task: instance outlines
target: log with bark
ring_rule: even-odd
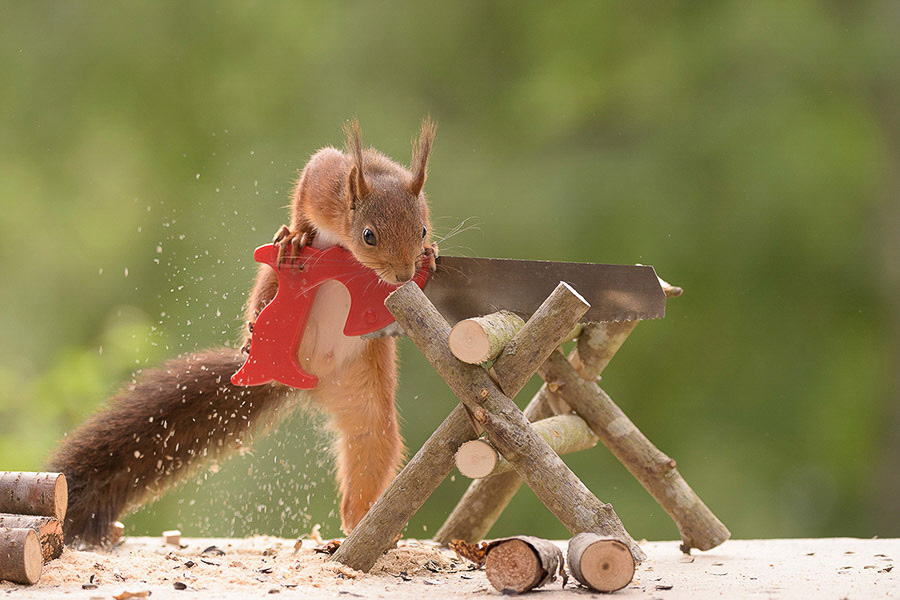
[[[600,592],[614,592],[627,586],[633,579],[635,568],[634,560],[626,545],[617,539],[600,536],[594,533],[584,532],[573,537],[569,542],[567,550],[567,561],[569,570],[575,578],[584,585]]]
[[[471,364],[479,364],[494,360],[512,338],[524,325],[524,320],[516,314],[506,311],[501,311],[481,317],[476,317],[463,320],[452,327],[448,340],[448,344],[453,355],[464,362]]]
[[[15,583],[31,585],[37,582],[41,576],[43,567],[41,547],[37,534],[32,529],[22,528],[0,528],[0,580],[10,581]]]
[[[519,594],[555,581],[558,573],[565,577],[563,554],[560,549],[550,541],[530,536],[517,536],[493,541],[488,544],[485,565],[486,576],[495,589],[504,594],[511,592]]]
[[[402,326],[458,396],[464,396],[464,402],[475,419],[509,443],[516,431],[526,431],[525,453],[509,452],[495,439],[490,440],[516,462],[526,462],[545,449],[556,459],[550,473],[545,469],[528,469],[534,479],[545,478],[546,484],[534,481],[535,491],[555,514],[574,513],[574,523],[565,524],[578,530],[595,529],[615,532],[625,539],[630,539],[611,507],[601,503],[579,482],[573,487],[563,486],[566,490],[575,491],[574,497],[560,501],[560,489],[554,482],[576,477],[530,428],[521,426],[525,421],[517,407],[499,391],[485,371],[477,366],[463,364],[452,356],[447,345],[449,325],[416,286],[404,286],[388,297],[386,304]],[[466,409],[460,403],[405,467],[332,558],[357,569],[367,571],[451,470],[455,452],[462,443],[475,437]],[[499,380],[509,395],[517,393],[538,366],[571,330],[586,309],[586,304],[563,283],[544,303],[513,339],[527,342],[517,346],[522,352],[500,354],[493,366]],[[555,336],[535,334],[541,330],[557,332]],[[635,544],[632,549],[642,558],[643,554]]]
[[[597,444],[598,438],[581,417],[574,414],[567,414],[550,417],[533,423],[532,427],[551,448],[559,456],[591,448]],[[474,479],[495,476],[513,469],[512,465],[505,459],[484,439],[469,441],[462,445],[456,455],[456,466],[463,475]]]
[[[65,477],[62,473],[19,472],[1,471],[0,476],[0,513],[18,514],[55,517],[63,522],[65,518],[68,497]]]
[[[46,563],[60,556],[64,548],[64,536],[61,522],[54,517],[45,517],[29,515],[0,514],[0,528],[31,529],[37,533],[41,548],[43,562]]]

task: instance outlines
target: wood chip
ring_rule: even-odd
[[[113,596],[114,600],[128,600],[134,598],[145,598],[150,596],[152,592],[149,590],[142,590],[136,592],[124,591],[117,595]]]
[[[486,542],[482,542],[479,544],[472,544],[463,540],[452,540],[449,545],[450,549],[454,551],[458,556],[475,564],[480,568],[484,566],[488,546]]]
[[[341,540],[331,540],[323,545],[314,549],[316,553],[332,555],[337,551],[341,544]]]
[[[182,534],[180,530],[168,530],[162,532],[162,536],[164,540],[165,544],[169,545],[180,546],[180,542]]]

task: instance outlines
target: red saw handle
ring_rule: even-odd
[[[393,322],[394,318],[384,305],[385,298],[398,287],[381,280],[374,271],[359,263],[349,251],[338,246],[320,250],[307,246],[300,251],[299,256],[278,266],[276,245],[268,244],[255,249],[254,259],[275,269],[278,280],[278,289],[274,298],[260,313],[253,328],[249,355],[243,366],[231,377],[232,384],[244,386],[259,385],[274,381],[299,389],[314,389],[319,378],[304,371],[300,364],[298,353],[309,314],[319,286],[324,282],[333,279],[341,282],[350,292],[351,305],[343,331],[344,335],[355,336],[371,333]],[[427,264],[422,265],[413,280],[423,288],[430,274]]]

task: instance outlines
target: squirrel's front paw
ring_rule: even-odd
[[[435,272],[437,267],[436,263],[436,259],[439,255],[437,243],[433,243],[425,246],[424,251],[424,255],[430,270],[433,274]]]
[[[273,244],[278,248],[277,263],[279,267],[286,262],[292,262],[299,257],[300,252],[304,247],[312,242],[313,236],[312,231],[303,230],[293,231],[285,225],[282,225],[273,238]]]

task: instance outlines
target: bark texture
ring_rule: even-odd
[[[567,414],[550,417],[533,423],[532,427],[557,455],[561,456],[593,447],[597,444],[598,438],[582,418],[573,414]],[[463,475],[472,478],[492,477],[512,470],[513,466],[482,440],[473,440],[462,447],[457,454],[457,467]],[[469,460],[461,465],[463,450],[467,445],[481,443],[489,446],[497,459],[491,468],[487,469],[481,462]]]
[[[505,594],[509,592],[522,593],[555,581],[557,573],[564,572],[564,560],[561,550],[550,541],[530,536],[518,536],[493,541],[488,545],[485,563],[485,573],[492,586],[498,591]]]
[[[0,513],[20,514],[55,517],[61,521],[65,518],[68,500],[68,490],[65,476],[61,473],[29,472],[16,472],[2,471],[0,475]]]
[[[62,524],[58,518],[26,515],[0,514],[0,528],[31,529],[37,533],[41,548],[43,562],[46,563],[60,556],[65,546]]]
[[[458,359],[470,364],[479,364],[493,360],[497,357],[509,341],[524,324],[524,320],[519,316],[507,311],[501,311],[480,317],[475,317],[461,321],[452,327],[448,341],[451,351]]]

